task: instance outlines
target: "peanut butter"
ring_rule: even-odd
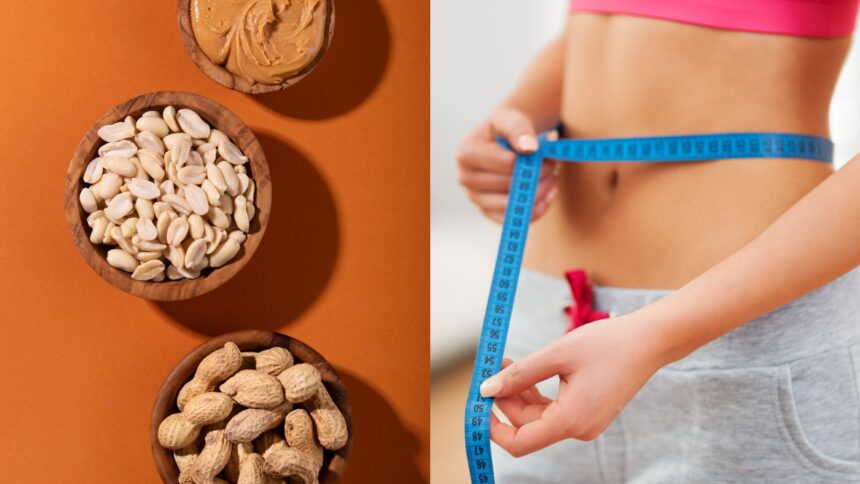
[[[252,83],[276,85],[300,72],[317,58],[325,43],[328,10],[326,0],[192,0],[191,5],[192,28],[197,42],[203,52],[213,63],[224,66],[228,71]]]

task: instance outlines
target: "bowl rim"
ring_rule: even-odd
[[[265,233],[271,210],[271,178],[266,157],[253,131],[234,113],[216,101],[195,93],[172,91],[157,91],[134,97],[115,106],[95,121],[81,139],[69,163],[65,181],[65,214],[74,241],[83,259],[103,279],[127,293],[150,300],[163,301],[184,300],[210,292],[227,282],[243,268],[255,253]],[[248,156],[252,177],[256,185],[255,207],[256,211],[251,231],[242,245],[239,255],[227,264],[193,280],[186,279],[160,282],[136,281],[127,273],[111,266],[107,262],[105,255],[108,248],[91,243],[85,229],[87,214],[80,205],[79,194],[84,184],[82,176],[87,165],[103,142],[98,136],[97,131],[102,126],[123,120],[128,115],[135,115],[154,108],[160,108],[169,105],[192,108],[214,127],[225,132]]]
[[[172,452],[162,447],[158,441],[158,427],[163,419],[178,410],[175,403],[180,387],[190,379],[202,359],[228,342],[234,342],[243,351],[254,351],[279,346],[288,349],[299,362],[311,363],[320,370],[323,382],[346,420],[348,432],[348,439],[344,447],[335,452],[325,450],[325,459],[319,480],[320,484],[333,484],[341,479],[346,468],[353,442],[352,404],[345,386],[329,361],[313,348],[299,339],[276,332],[261,330],[243,330],[222,335],[212,338],[195,347],[176,364],[161,385],[153,405],[150,423],[150,443],[157,470],[164,483],[176,482],[178,471]],[[296,353],[301,353],[303,358],[297,357]]]
[[[282,83],[275,85],[262,84],[257,82],[250,83],[240,76],[234,74],[221,65],[214,63],[200,48],[193,31],[191,23],[191,0],[178,0],[177,21],[181,39],[187,53],[195,65],[209,78],[224,87],[247,94],[262,94],[280,91],[297,83],[310,74],[319,64],[331,46],[335,29],[335,0],[325,0],[328,12],[323,45],[316,57],[298,73],[286,79]]]

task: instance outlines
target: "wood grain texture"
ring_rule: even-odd
[[[174,92],[156,92],[136,97],[113,108],[100,118],[89,130],[79,144],[69,165],[65,185],[65,213],[75,243],[86,262],[103,278],[121,290],[146,299],[164,301],[183,300],[204,294],[222,285],[242,269],[255,252],[264,234],[269,219],[271,206],[271,180],[267,160],[259,143],[252,131],[233,113],[213,100],[192,93]],[[153,282],[136,281],[127,273],[107,264],[106,255],[111,246],[95,245],[90,242],[86,222],[87,214],[80,205],[79,194],[84,184],[82,177],[87,164],[95,157],[98,149],[104,143],[98,136],[97,131],[102,126],[120,121],[129,115],[137,117],[147,110],[160,110],[169,105],[192,108],[212,126],[222,131],[230,137],[249,159],[250,175],[256,184],[256,214],[251,223],[251,230],[238,255],[229,264],[217,269],[207,269],[199,278],[192,280]]]
[[[199,346],[182,359],[166,379],[159,392],[153,408],[150,426],[151,446],[158,471],[164,483],[171,484],[178,482],[178,470],[171,451],[163,448],[158,441],[158,427],[167,416],[178,411],[176,400],[180,389],[193,375],[202,359],[228,342],[233,342],[243,351],[258,351],[277,346],[285,348],[292,353],[297,362],[312,364],[320,371],[323,383],[346,420],[349,435],[346,445],[336,452],[326,451],[323,465],[319,478],[320,484],[331,484],[339,481],[345,471],[353,439],[352,412],[350,400],[345,387],[332,367],[324,357],[303,342],[282,334],[265,331],[249,330],[224,335],[214,338]]]
[[[248,81],[240,76],[235,75],[222,66],[214,63],[200,48],[196,40],[191,23],[191,0],[179,0],[177,16],[181,38],[184,46],[194,64],[209,77],[226,88],[249,94],[259,94],[280,91],[298,82],[308,75],[319,63],[325,55],[333,39],[335,20],[335,9],[334,0],[326,0],[328,11],[325,38],[322,48],[316,58],[302,70],[277,85],[271,85]]]

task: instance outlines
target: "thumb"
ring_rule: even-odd
[[[523,112],[513,109],[506,108],[496,111],[491,118],[491,122],[493,129],[507,140],[514,150],[520,153],[528,154],[537,151],[538,147],[538,141],[532,121]]]
[[[538,383],[560,374],[566,369],[561,346],[554,342],[526,357],[503,368],[500,372],[484,381],[480,388],[481,395],[486,398],[491,397],[505,397],[518,394],[529,389]]]

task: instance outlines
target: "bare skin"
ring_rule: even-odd
[[[539,131],[548,129],[561,118],[565,137],[589,138],[742,131],[778,131],[828,136],[829,100],[850,43],[849,39],[821,40],[725,31],[638,17],[581,13],[572,14],[565,34],[536,60],[503,107],[523,112]],[[563,164],[552,203],[545,203],[545,195],[551,190],[548,169],[539,193],[538,216],[543,218],[532,227],[525,266],[558,276],[569,268],[586,268],[595,283],[625,287],[678,288],[754,238],[796,201],[833,172],[827,164],[798,160],[770,159],[766,160],[734,160],[678,165],[644,164]],[[503,178],[493,187],[503,205],[509,178]],[[500,220],[503,209],[489,214]]]
[[[742,131],[778,131],[828,136],[828,111],[831,94],[850,43],[847,39],[826,41],[722,31],[669,22],[635,17],[573,14],[566,36],[561,117],[567,137],[608,137]],[[639,164],[562,164],[558,200],[531,234],[527,265],[555,275],[566,268],[585,267],[599,284],[629,287],[678,288],[750,241],[793,204],[832,173],[830,165],[800,160],[731,160],[681,165]]]
[[[825,164],[799,160],[730,160],[674,165],[610,165],[564,164],[559,179],[545,176],[536,203],[537,215],[527,249],[526,266],[556,275],[573,266],[586,268],[596,283],[615,286],[678,289],[669,296],[636,312],[590,324],[570,333],[520,361],[507,363],[502,371],[482,384],[482,395],[497,397],[497,406],[509,417],[510,425],[494,419],[490,437],[513,455],[524,455],[566,438],[591,439],[599,435],[655,372],[735,328],[834,279],[860,264],[860,164],[854,159],[836,174]],[[490,148],[494,131],[506,136],[519,151],[533,150],[532,134],[550,128],[560,117],[567,137],[608,137],[743,131],[778,131],[828,136],[827,114],[832,92],[850,43],[848,38],[820,40],[724,31],[643,18],[573,13],[566,34],[537,57],[515,92],[463,141],[460,152],[461,181],[486,216],[498,220],[505,206],[498,196],[514,155]],[[549,401],[533,385],[554,376],[560,376],[559,398]]]

